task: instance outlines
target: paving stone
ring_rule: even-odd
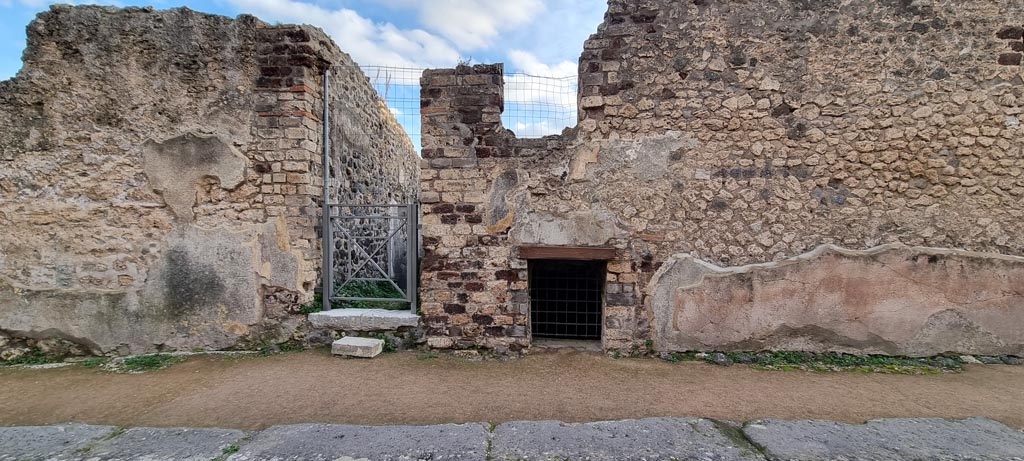
[[[89,445],[87,450],[80,451],[71,459],[92,460],[150,460],[207,461],[224,454],[225,449],[238,443],[245,435],[243,431],[226,429],[170,428],[132,428],[114,437],[104,439]]]
[[[380,339],[355,337],[347,337],[336,340],[332,344],[332,354],[337,355],[343,355],[356,357],[371,358],[381,353],[383,349],[384,341]]]
[[[92,442],[113,433],[116,428],[112,426],[98,426],[73,423],[45,426],[0,427],[0,461],[8,461],[17,460],[21,461],[51,459],[63,453],[70,454],[85,447]]]
[[[382,309],[334,309],[327,311],[317,312],[309,314],[308,318],[313,327],[350,331],[383,331],[394,330],[404,327],[416,327],[419,323],[420,317],[413,312],[406,310],[399,311]]]
[[[229,458],[230,461],[248,461],[259,460],[292,461],[362,460],[383,461],[413,460],[456,461],[468,460],[481,461],[486,459],[488,444],[488,426],[482,423],[424,426],[366,426],[311,424],[274,426],[255,435],[250,442],[244,444],[239,452]]]
[[[501,424],[495,429],[492,442],[492,457],[496,460],[520,460],[524,461],[562,459],[601,461],[697,460],[708,461],[742,460],[749,461],[763,459],[755,448],[744,442],[738,430],[706,419],[682,418],[648,418],[644,419],[574,424],[551,421],[524,421]]]
[[[1024,460],[1024,433],[992,420],[984,418],[970,418],[962,420],[924,419],[886,419],[869,421],[865,424],[846,424],[829,421],[797,421],[765,420],[753,421],[744,426],[743,433],[752,441],[761,446],[770,460],[815,461],[824,460],[865,461],[938,460],[964,460],[981,461],[985,460],[1016,461]]]

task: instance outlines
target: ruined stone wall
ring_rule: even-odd
[[[300,304],[309,300],[319,277],[320,250],[316,229],[320,214],[322,70],[333,62],[342,65],[350,82],[346,95],[377,108],[374,90],[323,32],[307,26],[270,26],[248,15],[232,19],[189,11],[55,6],[30,24],[24,67],[14,79],[0,83],[0,207],[0,332],[15,337],[67,339],[95,353],[132,353],[199,348],[219,349],[289,339],[303,317],[295,315]],[[381,141],[362,153],[369,161],[410,162],[416,157],[403,133],[381,129]],[[371,130],[395,124],[389,113],[369,111],[348,115],[350,125]],[[333,151],[335,165],[348,163],[347,150]],[[341,177],[335,174],[335,189],[344,186]]]
[[[515,248],[525,244],[611,246],[621,255],[608,266],[604,347],[640,349],[648,340],[659,350],[793,348],[922,354],[952,350],[983,353],[1024,353],[1024,337],[997,325],[1019,323],[1024,299],[1009,270],[1024,250],[1024,159],[1021,122],[1024,68],[1020,65],[1023,4],[1007,1],[854,1],[688,2],[611,0],[604,24],[586,43],[580,62],[580,124],[542,147],[531,148],[505,134],[490,142],[472,125],[424,114],[424,197],[439,193],[439,207],[424,217],[424,226],[434,226],[438,268],[461,256],[459,199],[444,188],[470,187],[476,194],[473,213],[494,227],[470,228],[470,238],[498,242],[488,249],[488,273],[523,268]],[[935,303],[936,290],[911,290],[920,296],[891,301],[861,295],[891,283],[879,270],[859,279],[855,270],[829,282],[797,280],[793,286],[818,294],[782,312],[762,300],[759,282],[744,265],[762,263],[785,265],[790,258],[828,255],[815,249],[827,243],[851,250],[876,250],[846,257],[871,261],[896,254],[932,262],[932,266],[885,265],[921,285],[943,279],[971,301]],[[729,273],[716,287],[726,297],[693,302],[705,270],[684,261],[701,261]],[[987,261],[1007,284],[997,288],[980,282]],[[467,146],[496,144],[498,151],[454,149],[459,133]],[[448,312],[434,322],[437,335],[457,320]],[[450,113],[458,115],[469,101],[454,99]],[[439,139],[444,149],[428,154],[430,140]],[[433,96],[425,76],[424,101]]]
[[[331,189],[341,193],[334,202],[362,204],[374,204],[387,203],[399,204],[415,202],[418,198],[419,184],[419,172],[418,159],[410,139],[384,102],[367,82],[367,77],[346,54],[332,62],[330,92],[330,130],[332,158],[343,159],[332,165],[332,177],[338,182],[338,186]]]
[[[427,70],[422,77],[423,158],[421,162],[423,258],[421,262],[421,291],[423,318],[430,346],[439,348],[488,347],[502,351],[519,351],[529,346],[529,303],[527,261],[518,257],[519,244],[612,246],[619,248],[616,259],[609,262],[605,304],[604,346],[613,349],[628,349],[634,345],[636,332],[647,330],[638,289],[639,271],[653,271],[650,258],[633,265],[626,233],[616,229],[613,215],[603,211],[591,212],[571,203],[559,203],[557,211],[534,209],[533,196],[555,204],[557,192],[547,188],[560,185],[564,179],[562,159],[567,155],[565,138],[517,139],[500,125],[503,102],[502,65],[480,65],[446,70]]]

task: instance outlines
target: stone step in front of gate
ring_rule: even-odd
[[[327,311],[317,312],[309,314],[308,318],[313,327],[347,331],[390,331],[405,327],[416,327],[419,322],[419,316],[408,310],[399,311],[382,309],[349,309],[334,309]]]
[[[384,345],[384,341],[380,339],[356,337],[346,337],[337,340],[332,343],[332,354],[354,357],[369,358],[373,358],[381,353]]]

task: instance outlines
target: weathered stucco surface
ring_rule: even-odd
[[[777,1],[767,2],[612,0],[603,24],[585,44],[580,60],[579,125],[558,135],[536,140],[517,139],[499,123],[503,106],[500,70],[488,65],[426,72],[423,78],[423,152],[424,242],[423,307],[432,344],[447,347],[522,347],[529,344],[527,266],[516,250],[522,244],[610,246],[618,250],[607,275],[603,340],[605,349],[642,350],[646,343],[690,345],[663,336],[666,310],[645,297],[659,290],[676,288],[670,281],[650,281],[656,270],[680,252],[725,267],[786,260],[827,244],[861,251],[890,243],[991,253],[992,267],[1005,267],[1000,255],[1024,255],[1024,130],[1024,70],[1019,59],[1024,46],[1024,3],[1009,1]],[[928,297],[889,315],[908,332],[929,320]],[[933,343],[897,334],[893,351],[938,350],[951,344],[937,333]],[[999,312],[1006,324],[1018,321],[1024,305],[1008,301],[1004,310],[986,310],[983,304],[961,306],[957,312]],[[999,271],[965,264],[964,288]],[[839,310],[815,320],[839,332],[836,322],[852,321]],[[982,338],[969,336],[957,349],[988,348]],[[1019,336],[998,334],[1007,351],[1020,346]],[[889,310],[874,311],[880,322]]]
[[[744,266],[722,268],[684,255],[675,255],[652,277],[649,302],[655,316],[656,350],[787,350],[834,351],[908,355],[933,355],[951,351],[990,355],[1024,353],[1024,258],[939,249],[888,245],[862,251],[847,250],[825,245],[806,254],[781,261]]]
[[[417,193],[416,157],[410,142],[360,70],[322,31],[308,26],[268,25],[248,15],[233,19],[180,9],[164,11],[132,8],[54,6],[30,24],[23,68],[15,78],[0,83],[0,228],[0,336],[66,339],[96,353],[139,353],[159,350],[220,349],[288,340],[305,319],[297,310],[310,299],[319,276],[320,250],[316,229],[322,192],[321,115],[324,66],[334,66],[333,118],[366,139],[335,144],[332,191],[364,200],[408,199]]]

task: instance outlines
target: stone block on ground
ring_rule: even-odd
[[[208,461],[224,454],[224,450],[236,444],[246,435],[241,430],[221,429],[177,428],[132,428],[116,436],[96,442],[76,454],[84,459],[123,460],[132,459],[194,461]]]
[[[336,340],[332,344],[332,354],[356,357],[373,358],[381,353],[384,345],[384,341],[380,339],[356,337],[347,337]]]
[[[648,418],[643,419],[573,424],[554,421],[521,421],[501,424],[494,430],[491,455],[493,459],[536,460],[565,459],[584,459],[592,461],[612,461],[690,459],[721,461],[732,460],[750,461],[764,459],[753,446],[746,443],[736,429],[706,419],[686,418]]]
[[[981,461],[986,460],[1024,460],[1024,433],[987,418],[971,418],[960,420],[924,418],[920,419],[889,419],[873,420],[863,424],[848,424],[821,420],[799,421],[765,420],[752,421],[744,426],[743,431],[747,438],[762,448],[769,459],[801,461],[842,459],[852,461],[965,460]]]
[[[44,426],[0,427],[0,460],[4,461],[15,460],[39,460],[50,459],[62,454],[70,454],[87,446],[94,441],[113,434],[116,428],[112,426],[98,426],[72,423]]]
[[[317,312],[309,314],[308,318],[313,327],[350,331],[385,331],[396,330],[403,327],[416,327],[419,323],[420,317],[410,310],[362,309],[333,309],[328,311]]]
[[[355,459],[367,459],[375,461],[410,460],[481,461],[487,458],[488,442],[488,426],[481,423],[423,426],[371,426],[308,424],[273,426],[255,435],[250,442],[242,446],[240,451],[228,459],[232,461],[274,460],[279,461]]]

